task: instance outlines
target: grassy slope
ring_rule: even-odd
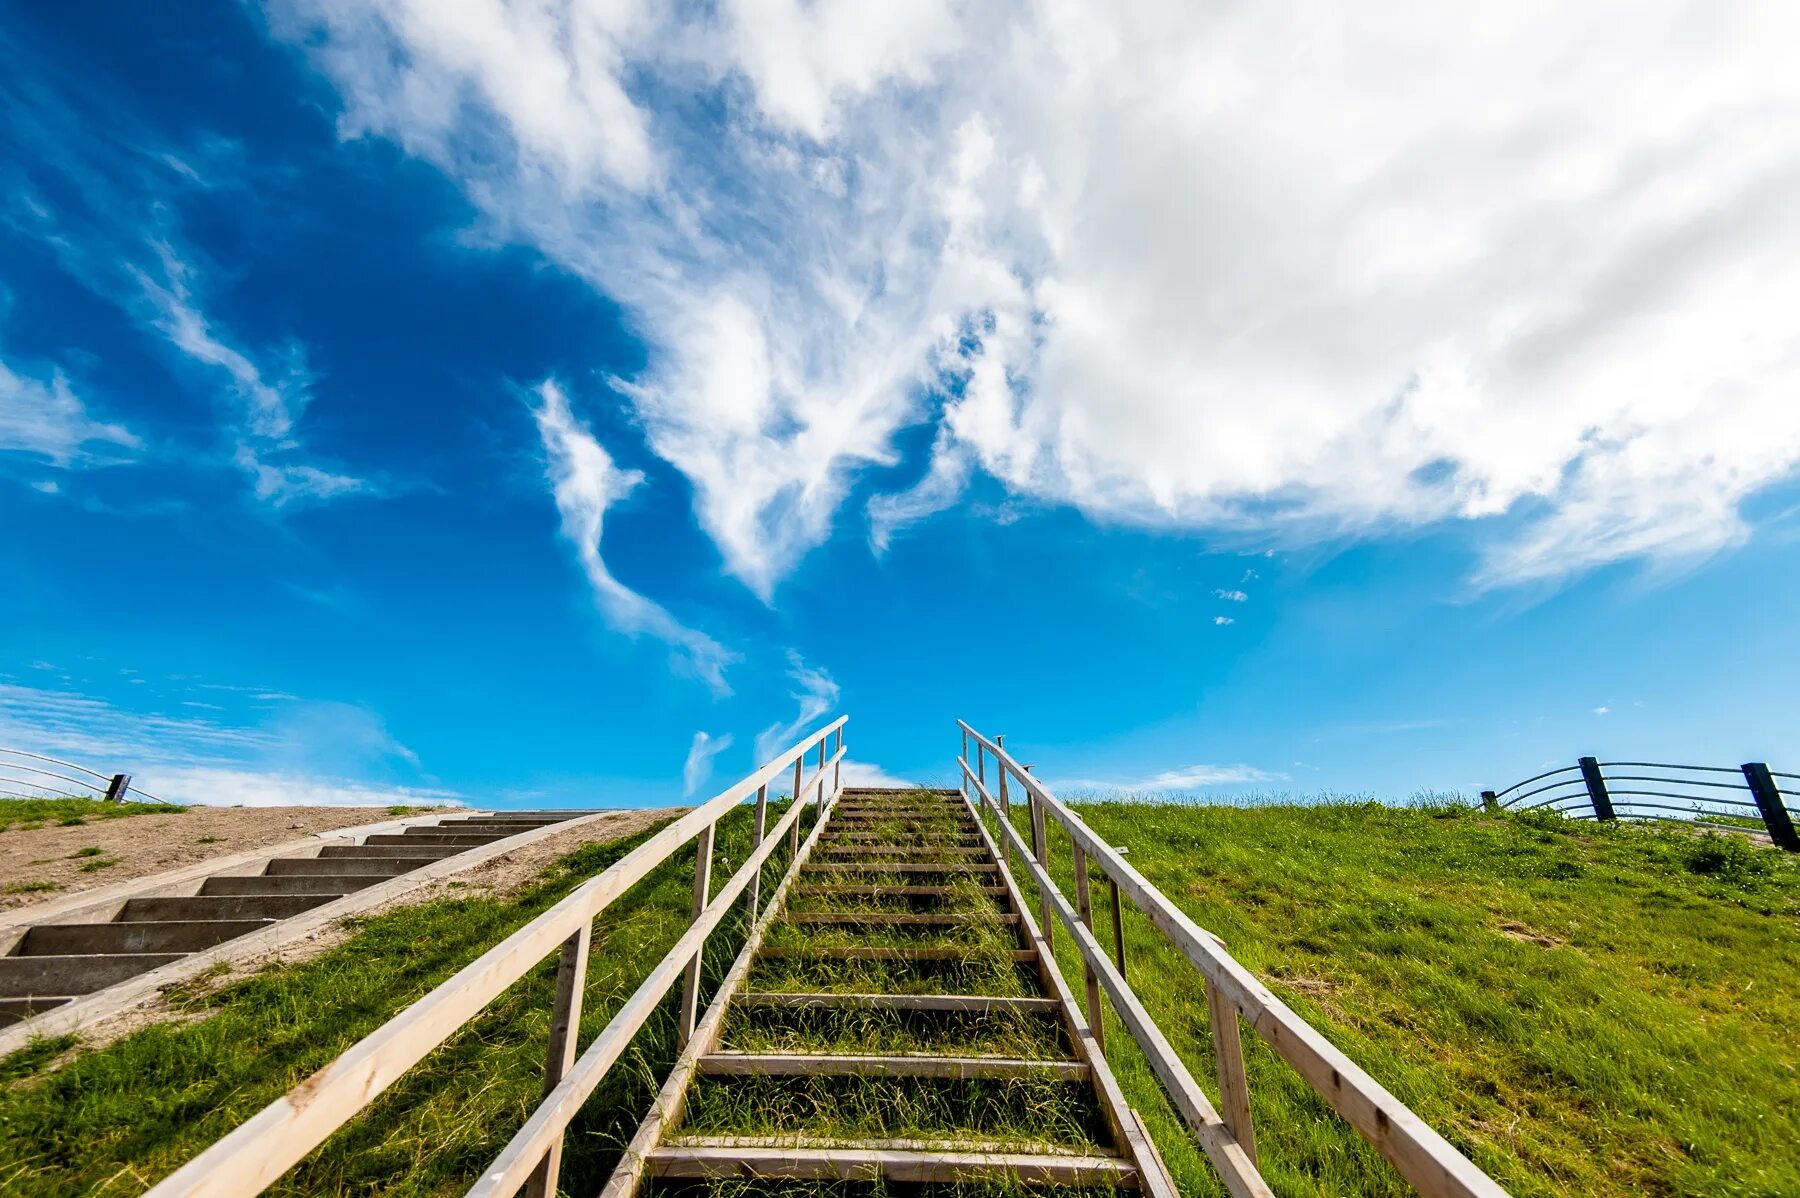
[[[185,1025],[159,1025],[45,1075],[38,1068],[54,1046],[29,1049],[0,1064],[0,1078],[25,1076],[0,1091],[0,1191],[9,1195],[132,1194],[140,1191],[302,1079],[637,843],[643,838],[590,847],[564,858],[529,891],[511,900],[448,900],[368,918],[354,939],[311,962],[254,976],[188,1003],[211,1017]],[[467,1028],[426,1058],[359,1119],[331,1139],[268,1192],[275,1194],[460,1194],[518,1127],[538,1098],[555,970],[554,955]],[[585,1045],[688,924],[692,850],[679,854],[597,920],[582,1026]],[[597,1190],[674,1058],[672,1002],[666,1004],[610,1075],[571,1137],[564,1183],[573,1193]],[[722,824],[714,875],[720,881],[747,855],[749,814],[740,811]],[[715,986],[743,936],[730,922],[706,960]],[[785,854],[778,850],[767,877],[778,878]]]
[[[1133,863],[1355,1060],[1517,1195],[1768,1195],[1800,1193],[1800,1044],[1800,859],[1736,839],[1632,827],[1356,806],[1244,810],[1119,804],[1083,806],[1081,815],[1110,842],[1128,846]],[[1247,1028],[1244,1037],[1263,1166],[1278,1194],[1403,1194],[1411,1191]],[[1203,991],[1196,972],[1127,906],[1127,953],[1130,978],[1204,1086],[1215,1097]],[[1108,1015],[1109,1053],[1189,1193],[1220,1193],[1160,1096],[1127,1033]],[[1104,887],[1095,896],[1102,943],[1111,944]],[[1070,894],[1067,839],[1051,841]]]
[[[15,827],[27,830],[49,823],[76,826],[94,820],[107,820],[137,815],[184,812],[188,809],[177,804],[140,802],[114,803],[89,799],[55,798],[0,799],[0,833]]]

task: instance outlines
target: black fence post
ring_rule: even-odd
[[[126,801],[126,797],[130,781],[130,775],[121,773],[113,776],[104,797],[105,801],[121,803]]]
[[[1496,792],[1489,790],[1480,791],[1480,797],[1483,809],[1489,813],[1498,813],[1500,809],[1497,799]]]
[[[1785,806],[1783,798],[1766,763],[1744,763],[1741,768],[1774,844],[1787,851],[1800,852],[1800,834],[1796,833],[1791,817]]]
[[[1616,820],[1616,815],[1596,758],[1590,757],[1583,757],[1578,760],[1581,771],[1597,819],[1607,821]]]

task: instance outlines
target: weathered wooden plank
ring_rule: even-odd
[[[966,1080],[1047,1077],[1065,1081],[1083,1081],[1089,1076],[1089,1066],[1078,1061],[982,1056],[772,1054],[726,1052],[710,1054],[700,1059],[700,1073],[717,1076],[879,1076]]]
[[[972,961],[992,959],[995,955],[993,949],[968,947],[927,948],[904,946],[845,946],[847,947],[762,948],[759,956],[774,959],[869,960],[917,961]],[[1034,949],[1007,950],[1014,961],[1029,961],[1037,959]]]
[[[998,867],[990,863],[949,862],[937,863],[897,862],[876,862],[861,863],[839,863],[809,864],[808,873],[888,873],[911,874],[955,873],[995,873]]]
[[[1115,1157],[1042,1155],[1007,1152],[961,1153],[930,1150],[701,1147],[683,1145],[660,1148],[649,1155],[648,1172],[659,1177],[708,1179],[721,1178],[811,1180],[883,1180],[902,1183],[1016,1182],[1038,1185],[1134,1187],[1137,1170]]]
[[[867,912],[859,913],[816,912],[789,912],[785,917],[787,922],[804,924],[886,926],[957,926],[973,922],[995,923],[1017,925],[1019,917],[1012,913],[950,914]]]
[[[1002,1012],[1053,1014],[1058,1010],[1057,1000],[1049,998],[976,995],[937,995],[929,994],[744,992],[733,997],[736,1004],[749,1007],[761,1006],[801,1009],[844,1009],[951,1012],[984,1014]]]
[[[925,885],[902,886],[860,885],[808,885],[794,887],[794,893],[804,895],[852,897],[925,896],[945,896],[957,894],[972,893],[994,896],[1002,896],[1007,892],[1000,887],[961,888],[957,887]]]

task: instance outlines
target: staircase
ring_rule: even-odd
[[[993,1183],[1001,1186],[1140,1188],[1171,1196],[1176,1192],[1135,1115],[1128,1107],[992,840],[958,791],[846,791],[776,894],[605,1190],[605,1198],[628,1198],[648,1179],[664,1188],[719,1182]]]
[[[535,811],[465,817],[368,837],[363,844],[322,845],[315,856],[272,857],[259,875],[221,874],[206,878],[193,895],[128,899],[109,922],[39,924],[29,927],[0,961],[0,1027],[16,1023],[218,944],[258,930],[350,893],[457,854],[589,813],[582,811]]]

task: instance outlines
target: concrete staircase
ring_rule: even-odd
[[[178,960],[184,956],[258,930],[348,894],[449,857],[583,815],[587,811],[535,811],[473,816],[368,836],[363,844],[323,845],[315,856],[274,857],[258,875],[220,874],[205,878],[193,895],[131,898],[109,922],[37,924],[29,927],[0,961],[0,1027],[15,1023]]]

